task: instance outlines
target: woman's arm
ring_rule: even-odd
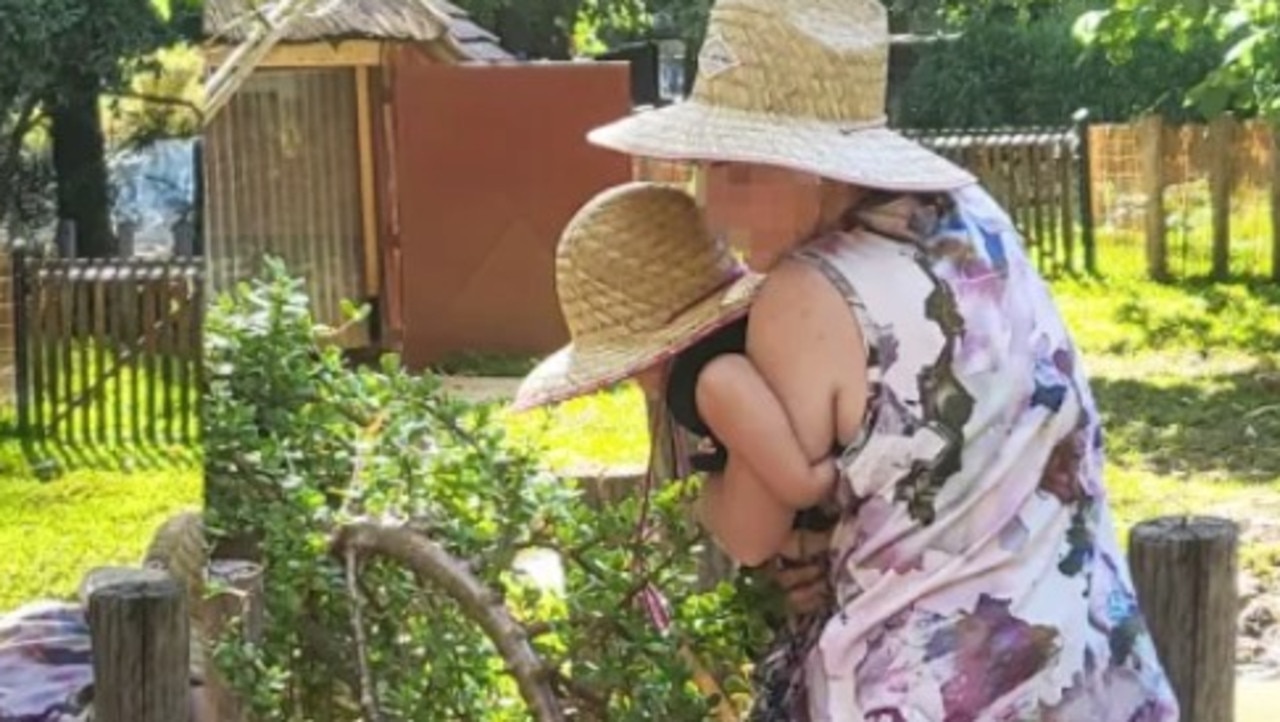
[[[789,260],[779,265],[764,282],[752,306],[747,338],[747,356],[784,408],[798,443],[809,460],[825,457],[840,439],[853,438],[862,422],[868,397],[866,352],[862,332],[847,302],[830,282],[815,269],[801,261]]]
[[[730,555],[747,564],[756,564],[784,551],[796,505],[782,501],[817,501],[831,487],[806,473],[809,459],[824,459],[835,444],[842,421],[851,434],[861,421],[866,402],[866,360],[861,332],[844,299],[825,278],[806,265],[787,261],[772,272],[753,304],[747,342],[748,358],[769,392],[768,399],[781,405],[783,412],[752,421],[760,409],[733,407],[730,394],[719,388],[718,409],[711,398],[699,399],[699,411],[730,452],[725,476],[710,478],[704,490],[703,521]],[[760,459],[761,466],[779,464],[786,488],[776,494],[743,459]],[[834,475],[834,463],[825,458]]]
[[[829,457],[812,464],[801,447],[784,407],[748,358],[739,354],[723,354],[708,363],[699,376],[696,388],[696,398],[699,414],[730,454],[730,458],[742,460],[737,470],[751,473],[750,483],[763,484],[776,499],[792,511],[812,506],[827,496],[835,482],[834,464]],[[736,475],[726,469],[726,475],[732,479]]]

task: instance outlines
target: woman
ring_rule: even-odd
[[[1102,484],[1102,448],[1098,415],[1075,348],[1045,286],[1026,257],[1013,224],[964,171],[883,127],[888,34],[884,8],[871,0],[720,0],[713,9],[694,94],[686,103],[634,116],[591,133],[591,141],[629,154],[700,162],[707,173],[707,210],[711,225],[744,250],[751,268],[768,274],[750,309],[745,353],[789,417],[794,436],[808,461],[818,463],[836,446],[840,478],[829,501],[838,518],[825,553],[830,605],[800,620],[761,668],[756,719],[903,722],[1006,720],[1054,722],[1173,722],[1178,708],[1139,613]],[[727,443],[728,468],[708,478],[703,495],[704,519],[728,552],[747,563],[790,551],[791,504],[777,495],[746,494],[760,484],[742,459],[761,452]],[[732,398],[701,393],[696,408],[712,428]],[[677,268],[659,257],[648,268],[657,279]]]

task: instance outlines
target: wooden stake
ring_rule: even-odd
[[[93,571],[86,579],[82,590],[87,602],[93,657],[94,689],[94,722],[187,722],[189,718],[189,624],[185,594],[177,582],[161,570],[108,568]]]
[[[1139,122],[1139,139],[1143,185],[1146,201],[1146,237],[1148,274],[1152,280],[1163,281],[1168,280],[1167,239],[1164,197],[1164,120],[1158,115],[1150,115]]]
[[[211,647],[218,642],[233,625],[239,625],[243,639],[254,643],[260,639],[264,626],[263,567],[252,562],[236,560],[217,560],[210,563],[209,576],[212,594],[203,602],[200,617],[206,642]],[[248,715],[247,707],[222,676],[210,656],[206,654],[205,669],[206,685],[214,718],[219,722],[246,722]]]
[[[1214,119],[1208,127],[1209,161],[1209,180],[1211,192],[1213,235],[1212,274],[1215,280],[1225,280],[1230,272],[1230,207],[1233,167],[1232,162],[1236,124],[1235,120],[1230,114],[1223,114]]]
[[[370,91],[370,70],[366,68],[355,68],[358,151],[364,269],[365,295],[371,297],[380,296],[381,287],[380,270],[380,251],[378,235],[377,200],[375,187],[373,133],[373,108]]]
[[[1280,282],[1280,130],[1273,130],[1271,134],[1271,206],[1272,228],[1272,279]]]
[[[1129,555],[1137,596],[1163,665],[1179,698],[1182,722],[1232,722],[1234,706],[1237,595],[1238,527],[1229,520],[1205,517],[1156,518],[1136,525],[1130,533]]]

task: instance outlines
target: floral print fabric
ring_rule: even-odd
[[[855,229],[816,240],[797,255],[823,273],[846,298],[866,337],[872,404],[864,433],[839,459],[843,475],[836,501],[842,515],[828,558],[836,605],[829,615],[794,622],[790,634],[760,665],[761,691],[754,719],[848,722],[1177,722],[1178,708],[1137,607],[1126,563],[1118,548],[1102,480],[1103,447],[1098,415],[1078,354],[1044,283],[1028,261],[1012,222],[984,192],[975,188],[938,198],[881,198],[859,210]]]
[[[92,685],[92,664],[89,630],[82,611],[77,605],[49,602],[29,605],[0,618],[0,722],[72,722],[80,719],[85,710],[84,695]]]

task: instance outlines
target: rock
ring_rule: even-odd
[[[1259,639],[1270,629],[1276,625],[1277,620],[1275,612],[1268,600],[1260,599],[1254,599],[1241,615],[1239,621],[1240,633],[1250,638]]]
[[[1266,651],[1265,645],[1261,641],[1244,636],[1237,637],[1236,654],[1236,664],[1251,664],[1259,661]]]
[[[1238,578],[1238,594],[1240,609],[1241,613],[1248,608],[1250,604],[1262,594],[1263,588],[1259,579],[1254,575],[1247,571],[1241,571]]]

